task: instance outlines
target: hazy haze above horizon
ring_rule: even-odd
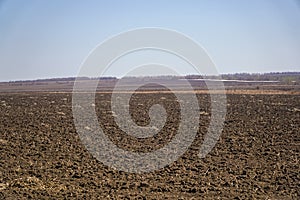
[[[30,0],[26,1],[16,0],[0,0],[0,81],[19,80],[59,77],[69,77],[78,75],[81,63],[95,47],[106,39],[121,32],[142,27],[156,27],[176,30],[192,38],[204,47],[216,65],[219,72],[224,73],[247,72],[300,71],[300,3],[296,0],[268,0],[262,1],[258,0],[248,1],[231,0],[227,1],[191,0],[186,1],[174,0],[162,0],[144,1],[133,0],[123,1],[119,0],[105,1],[76,1],[66,0],[62,1],[56,0],[48,1]],[[127,69],[121,61],[110,68],[105,75],[121,76]],[[192,74],[193,70],[175,60],[178,71],[182,74]],[[146,52],[149,57],[158,58],[157,52]],[[140,73],[152,75],[151,71],[144,70]],[[139,59],[147,54],[135,54]],[[126,59],[131,61],[136,58],[132,55]]]

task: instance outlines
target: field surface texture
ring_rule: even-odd
[[[258,94],[233,92],[227,95],[227,113],[223,132],[218,142],[211,152],[204,158],[199,158],[198,153],[209,123],[211,114],[210,107],[210,99],[208,94],[197,94],[200,109],[199,129],[196,138],[188,151],[175,162],[165,168],[148,173],[137,174],[118,171],[106,166],[92,156],[81,142],[74,125],[72,113],[72,93],[21,92],[17,93],[0,93],[0,199],[39,199],[56,198],[97,199],[203,199],[300,199],[299,135],[300,125],[300,94]],[[130,112],[135,122],[140,125],[147,125],[149,121],[148,111],[151,106],[158,103],[164,106],[168,115],[164,128],[154,137],[143,139],[138,139],[128,135],[118,128],[115,122],[110,102],[111,96],[109,92],[96,94],[95,108],[98,115],[99,124],[107,135],[117,146],[126,150],[141,152],[151,152],[164,146],[174,137],[180,118],[178,103],[175,96],[169,93],[137,93],[132,96],[130,104]]]

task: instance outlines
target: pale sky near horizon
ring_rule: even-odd
[[[144,27],[157,27],[170,29],[178,31],[192,38],[204,47],[216,65],[219,73],[249,72],[300,71],[300,0],[253,0],[249,1],[231,0],[226,1],[218,0],[213,1],[209,0],[123,0],[92,1],[52,0],[30,0],[26,1],[18,0],[0,0],[0,81],[19,80],[59,77],[77,76],[81,64],[88,55],[97,45],[113,35],[132,29]],[[120,76],[120,71],[124,71],[121,64],[109,70],[107,75]],[[192,72],[182,66],[180,71],[187,74]]]

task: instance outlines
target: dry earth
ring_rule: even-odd
[[[210,199],[299,199],[300,193],[300,169],[299,165],[300,153],[300,141],[299,137],[300,125],[300,95],[296,93],[278,93],[258,94],[244,91],[228,93],[227,115],[224,129],[219,141],[209,155],[202,159],[198,158],[197,154],[208,125],[210,116],[209,98],[208,94],[197,94],[200,104],[200,118],[198,135],[193,144],[183,156],[172,164],[158,171],[141,174],[132,174],[111,169],[95,159],[91,155],[82,144],[75,129],[72,117],[71,93],[0,93],[0,199],[67,199],[71,198],[78,199],[197,199],[205,198]],[[131,113],[136,122],[141,125],[147,124],[149,120],[147,108],[155,103],[161,103],[167,109],[168,119],[160,134],[152,138],[144,139],[135,139],[124,134],[116,125],[110,109],[110,93],[98,93],[96,100],[96,106],[100,124],[111,140],[120,147],[127,150],[148,152],[161,147],[169,141],[176,133],[176,128],[179,121],[178,105],[173,94],[151,93],[139,93],[134,95],[131,102]]]

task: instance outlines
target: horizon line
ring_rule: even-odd
[[[217,75],[210,75],[196,74],[176,75],[172,74],[168,75],[169,74],[163,75],[147,75],[127,76],[119,77],[111,75],[100,76],[98,77],[80,76],[82,77],[75,76],[55,77],[36,78],[34,79],[26,79],[6,80],[0,80],[0,83],[21,82],[40,81],[59,81],[59,79],[72,79],[76,80],[77,78],[94,79],[113,79],[132,78],[150,78],[169,77],[181,77],[196,76],[211,77],[215,77],[227,75],[239,75],[243,74],[252,75],[262,75],[281,74],[287,74],[291,73],[293,74],[300,75],[300,71],[272,71],[270,72],[242,72],[228,73],[224,73]],[[74,80],[69,80],[72,81]]]

